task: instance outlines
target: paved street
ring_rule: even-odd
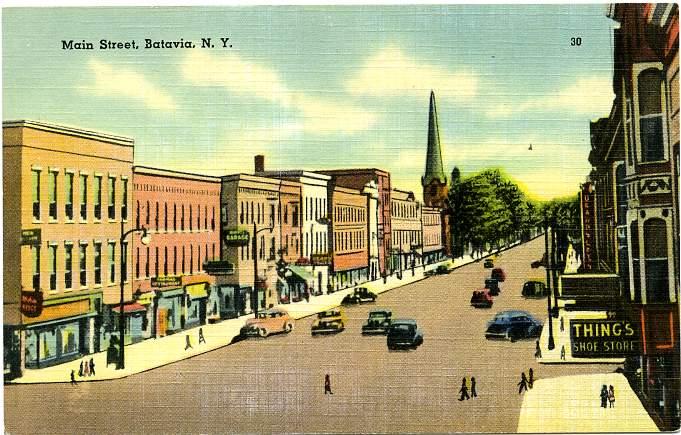
[[[489,272],[480,262],[459,268],[449,275],[437,276],[382,294],[376,303],[346,309],[349,321],[345,331],[335,336],[310,337],[311,318],[299,320],[293,333],[241,342],[209,353],[120,380],[85,383],[75,386],[67,384],[17,385],[5,386],[5,422],[8,433],[131,433],[173,432],[192,433],[239,432],[516,432],[522,399],[516,387],[521,372],[533,367],[537,380],[569,374],[612,373],[616,365],[538,365],[534,359],[534,339],[515,343],[484,340],[485,323],[499,310],[524,309],[544,321],[547,300],[525,300],[519,295],[525,278],[531,273],[530,262],[541,257],[543,238],[505,252],[496,262],[507,271],[507,279],[492,309],[476,309],[469,306],[471,292],[482,285]],[[360,327],[372,307],[392,308],[395,317],[415,317],[425,334],[425,342],[418,350],[388,352],[384,336],[362,337]],[[457,401],[462,376],[476,378],[479,398],[463,402]],[[334,394],[324,396],[324,374],[329,373]]]

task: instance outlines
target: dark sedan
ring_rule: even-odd
[[[497,313],[493,319],[489,322],[485,335],[486,339],[503,339],[513,342],[519,339],[538,337],[541,333],[542,328],[542,324],[525,311],[513,310]]]

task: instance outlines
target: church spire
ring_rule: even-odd
[[[437,113],[434,93],[431,89],[430,100],[428,134],[427,153],[425,174],[421,181],[424,187],[430,184],[434,179],[441,183],[446,184],[446,179],[443,168],[440,141],[439,134]]]

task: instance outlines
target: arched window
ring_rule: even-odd
[[[662,303],[669,302],[669,279],[667,241],[667,230],[666,223],[663,219],[657,218],[652,218],[645,221],[643,229],[644,241],[646,293],[647,303]]]
[[[639,128],[641,143],[641,154],[643,162],[656,161],[664,160],[663,120],[662,107],[662,85],[663,81],[661,71],[654,68],[650,68],[641,72],[638,77],[639,121]]]

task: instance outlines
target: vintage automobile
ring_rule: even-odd
[[[494,266],[494,260],[491,258],[486,258],[484,261],[484,268],[493,268]]]
[[[490,308],[493,304],[493,299],[491,294],[489,290],[485,289],[480,289],[482,290],[477,290],[473,292],[470,303],[473,307],[480,308]]]
[[[524,283],[522,290],[522,296],[526,298],[541,298],[545,297],[549,295],[550,291],[543,282],[537,281],[528,281]]]
[[[528,313],[524,311],[514,310],[510,310],[497,313],[493,319],[489,323],[485,335],[486,339],[500,339],[507,340],[514,342],[519,339],[538,337],[541,333],[542,329],[542,324]]]
[[[502,268],[494,268],[491,273],[491,278],[495,279],[500,282],[504,282],[506,278],[506,274]]]
[[[498,284],[498,280],[497,280],[493,278],[487,278],[489,279],[485,279],[485,288],[490,290],[489,291],[490,295],[495,296],[499,295],[500,291],[499,285]]]
[[[343,331],[347,322],[347,320],[342,309],[340,308],[335,308],[329,310],[323,311],[317,314],[317,319],[312,323],[311,330],[312,335],[337,333]]]
[[[447,274],[451,273],[451,269],[447,266],[443,264],[444,265],[440,265],[435,269],[436,274]]]
[[[411,319],[400,319],[393,321],[387,335],[387,345],[389,350],[392,350],[402,348],[411,348],[415,349],[423,343],[423,332],[419,329],[415,320]]]
[[[240,331],[240,335],[245,338],[251,336],[266,337],[271,334],[280,332],[284,332],[288,333],[292,331],[294,326],[293,320],[285,310],[277,308],[272,308],[258,312],[256,318],[248,319]]]
[[[368,320],[362,325],[362,334],[386,334],[391,326],[392,320],[392,311],[385,309],[374,309],[369,312]]]
[[[345,305],[350,304],[356,304],[367,303],[376,301],[377,295],[364,287],[361,287],[354,289],[353,293],[352,293],[344,297],[341,303]]]

